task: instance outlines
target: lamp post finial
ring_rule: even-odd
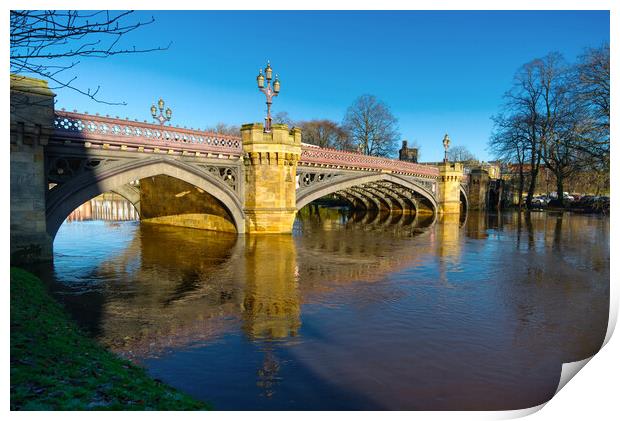
[[[279,81],[277,73],[272,86],[272,74],[273,70],[268,59],[267,61],[267,65],[264,70],[265,74],[263,77],[263,69],[260,69],[257,78],[258,89],[266,95],[267,114],[265,121],[265,125],[264,132],[270,132],[272,124],[271,111],[272,98],[279,94],[281,82]],[[265,78],[266,80],[266,86],[265,83]]]

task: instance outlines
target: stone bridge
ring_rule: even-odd
[[[275,124],[270,132],[265,132],[262,124],[242,125],[241,137],[228,136],[192,129],[164,126],[110,117],[54,110],[52,93],[44,81],[11,76],[11,256],[16,262],[51,259],[51,244],[61,224],[76,207],[103,192],[113,191],[131,201],[144,221],[248,234],[291,232],[296,213],[306,205],[327,195],[334,195],[356,207],[374,212],[443,214],[458,214],[467,197],[461,164],[424,165],[301,144],[301,129]]]

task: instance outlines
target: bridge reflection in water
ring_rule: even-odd
[[[157,377],[200,398],[213,401],[218,409],[515,409],[539,404],[554,393],[562,362],[586,358],[599,348],[605,333],[609,291],[609,251],[608,220],[578,216],[531,215],[471,213],[466,221],[448,217],[435,225],[431,217],[380,213],[352,213],[344,208],[327,208],[311,205],[301,210],[292,236],[245,236],[131,222],[116,224],[88,222],[89,237],[79,223],[63,224],[55,243],[55,290],[81,324],[110,349],[143,364]]]
[[[300,316],[300,299],[298,287],[299,270],[297,264],[296,251],[292,236],[288,235],[274,235],[266,237],[248,237],[245,242],[245,272],[243,276],[246,281],[242,306],[243,329],[250,338],[284,338],[290,336],[296,336],[301,323]]]

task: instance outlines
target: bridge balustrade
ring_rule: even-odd
[[[396,174],[413,175],[430,177],[435,178],[439,175],[439,168],[386,158],[371,156],[358,153],[342,151],[328,148],[311,148],[307,147],[302,149],[302,153],[298,165],[316,165],[339,166],[345,169],[354,169],[370,171],[390,171]]]
[[[55,111],[53,139],[64,141],[68,140],[83,143],[92,148],[125,146],[145,149],[139,150],[150,152],[155,147],[165,151],[172,149],[181,154],[183,151],[205,153],[242,155],[242,142],[240,137],[192,129],[166,126],[89,114],[64,111]],[[303,145],[299,166],[330,166],[339,168],[369,171],[389,171],[396,174],[413,175],[435,178],[440,174],[437,167],[356,153]]]
[[[242,151],[240,138],[211,132],[159,125],[79,113],[62,111],[55,112],[53,138],[78,142],[89,143],[89,147],[100,147],[104,144],[154,148],[159,147],[163,149],[173,148],[182,151],[221,153],[241,155]]]

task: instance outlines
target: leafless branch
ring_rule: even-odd
[[[154,22],[154,17],[146,21],[134,21],[130,19],[133,11],[123,11],[119,12],[101,11],[94,12],[63,10],[59,11],[55,10],[40,11],[34,10],[11,10],[10,15],[10,71],[14,74],[29,75],[46,79],[56,84],[55,88],[68,88],[86,96],[97,102],[112,105],[124,105],[124,102],[115,102],[102,100],[97,97],[100,88],[93,89],[76,86],[77,75],[63,77],[63,72],[73,69],[81,62],[74,58],[103,58],[127,54],[144,53],[167,50],[172,44],[162,47],[142,48],[123,46],[122,41],[124,36]]]

